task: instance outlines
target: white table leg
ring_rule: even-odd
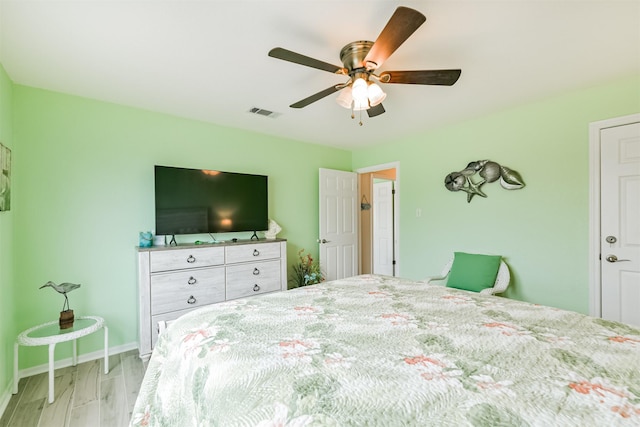
[[[72,366],[77,366],[77,339],[74,339],[72,342],[73,349],[72,356]]]
[[[49,400],[48,398],[49,403],[54,403],[54,361],[55,343],[49,344]]]
[[[14,381],[13,394],[17,394],[18,390],[18,384],[19,380],[18,375],[18,361],[19,345],[16,341],[16,343],[14,343],[14,376],[13,374]]]
[[[105,324],[104,329],[104,374],[108,374],[109,370],[108,349],[108,328]]]

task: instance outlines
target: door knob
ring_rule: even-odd
[[[631,261],[628,259],[618,259],[616,255],[611,254],[606,257],[606,260],[611,263],[627,261]]]
[[[317,242],[323,244],[329,243],[329,241],[325,239],[318,239]]]

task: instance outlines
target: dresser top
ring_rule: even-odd
[[[232,246],[243,245],[258,244],[276,242],[284,242],[287,240],[282,238],[270,239],[261,238],[260,240],[239,239],[235,242],[230,240],[226,241],[219,241],[216,243],[205,242],[197,244],[193,243],[187,243],[179,244],[176,246],[171,246],[167,245],[147,247],[141,247],[137,246],[136,248],[138,252],[159,251],[181,249],[198,248],[211,247]]]

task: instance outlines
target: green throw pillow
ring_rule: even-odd
[[[446,286],[470,291],[479,292],[484,289],[493,287],[496,279],[501,260],[501,256],[475,254],[471,254],[460,252],[454,252],[454,259]]]

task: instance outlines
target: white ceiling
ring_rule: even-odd
[[[207,0],[195,1],[162,0],[0,1],[0,59],[11,79],[17,83],[298,140],[351,149],[392,141],[400,137],[614,79],[640,73],[640,1],[517,0],[503,1],[475,0],[460,1],[318,0],[272,1]],[[350,111],[337,105],[334,94],[303,109],[290,109],[288,105],[335,84],[345,81],[345,77],[267,57],[268,50],[278,46],[340,66],[339,51],[348,42],[364,39],[374,41],[398,5],[411,7],[424,13],[428,20],[385,63],[379,71],[396,70],[462,68],[462,77],[453,87],[384,84],[386,114],[370,119],[363,113],[363,127],[350,118]],[[274,119],[248,113],[253,106],[281,113]]]

